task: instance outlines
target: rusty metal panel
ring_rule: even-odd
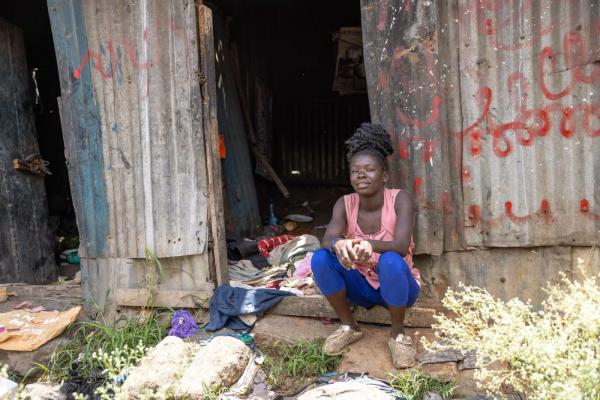
[[[0,18],[0,97],[0,283],[15,282],[22,282],[38,284],[48,283],[56,279],[57,271],[52,246],[51,234],[48,225],[48,212],[43,178],[14,169],[12,163],[14,159],[23,159],[33,154],[40,154],[36,136],[24,43],[21,29]]]
[[[361,123],[369,120],[369,106],[363,96],[357,95],[319,100],[297,100],[281,106],[277,113],[279,115],[277,129],[280,133],[275,141],[278,150],[275,153],[280,162],[280,169],[282,177],[288,182],[300,182],[314,184],[349,184],[349,173],[346,158],[344,142]]]
[[[207,187],[205,147],[202,125],[200,78],[198,63],[197,24],[194,2],[190,0],[164,1],[153,0],[127,1],[96,0],[92,1],[50,0],[48,4],[61,82],[62,98],[61,114],[73,194],[82,240],[82,254],[87,257],[144,257],[146,247],[160,257],[173,257],[205,253],[207,242]]]
[[[524,301],[530,300],[534,307],[539,307],[547,294],[540,289],[550,283],[557,284],[560,280],[560,272],[572,277],[576,277],[576,269],[572,267],[572,253],[576,248],[554,246],[533,249],[519,248],[497,248],[466,251],[446,252],[440,256],[419,256],[414,259],[421,273],[422,287],[419,303],[421,307],[441,308],[441,301],[448,288],[457,288],[460,283],[484,288],[495,297],[507,301],[516,297]],[[600,270],[590,265],[589,270]]]
[[[515,1],[496,0],[481,2],[459,0],[458,19],[444,18],[444,25],[459,25],[460,93],[463,123],[461,132],[464,138],[463,155],[465,234],[469,246],[489,246],[594,245],[600,240],[600,105],[600,37],[600,2],[584,0],[537,0]]]
[[[463,224],[461,176],[462,136],[454,133],[461,131],[460,99],[458,95],[458,52],[456,46],[458,30],[456,25],[440,26],[437,15],[451,19],[458,11],[455,3],[450,1],[362,0],[362,22],[365,63],[372,121],[382,124],[393,137],[396,152],[391,158],[390,185],[412,191],[418,205],[415,233],[416,253],[440,254],[445,250],[456,250],[464,247],[462,230]]]

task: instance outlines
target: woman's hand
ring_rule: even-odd
[[[373,248],[370,242],[362,240],[355,241],[353,249],[356,255],[358,261],[365,262],[369,261],[373,253]]]
[[[339,239],[334,242],[333,248],[334,252],[342,265],[343,266],[349,269],[354,268],[354,263],[358,260],[357,255],[354,249],[355,244],[356,240],[346,239]]]

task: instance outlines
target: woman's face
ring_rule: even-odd
[[[352,187],[359,195],[370,196],[376,194],[383,189],[388,178],[388,173],[384,171],[382,165],[376,157],[367,153],[358,154],[351,159],[350,164],[350,179]]]

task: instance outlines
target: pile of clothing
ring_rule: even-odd
[[[302,296],[318,294],[312,275],[310,264],[313,252],[321,247],[317,237],[310,235],[302,235],[297,237],[290,235],[284,235],[262,238],[256,240],[240,239],[232,235],[228,235],[227,243],[229,270],[229,277],[232,285],[284,290]]]

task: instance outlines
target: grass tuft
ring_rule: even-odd
[[[402,393],[407,400],[422,400],[425,394],[429,392],[433,392],[438,394],[444,399],[449,398],[457,387],[457,383],[451,379],[447,378],[441,378],[435,377],[422,371],[415,370],[402,373],[392,372],[388,373],[389,378],[388,382],[394,389]]]
[[[226,391],[226,388],[224,387],[220,384],[211,385],[210,387],[203,383],[203,398],[206,400],[218,400],[222,394]]]
[[[118,320],[113,326],[94,321],[79,322],[72,325],[68,333],[73,339],[68,343],[54,352],[47,367],[44,371],[52,382],[67,380],[75,373],[79,378],[92,379],[98,375],[98,371],[102,371],[104,367],[100,361],[92,355],[101,351],[110,355],[126,347],[135,349],[140,343],[146,347],[152,347],[159,343],[167,334],[167,329],[160,325],[160,315],[152,311],[145,319]]]
[[[341,360],[341,356],[333,356],[325,354],[322,349],[323,343],[322,338],[317,340],[307,341],[302,340],[292,345],[286,343],[278,342],[264,353],[265,359],[265,365],[269,370],[269,377],[274,388],[280,388],[284,385],[286,378],[293,378],[295,387],[305,382],[310,378],[318,377],[329,372],[334,371],[338,366]]]

